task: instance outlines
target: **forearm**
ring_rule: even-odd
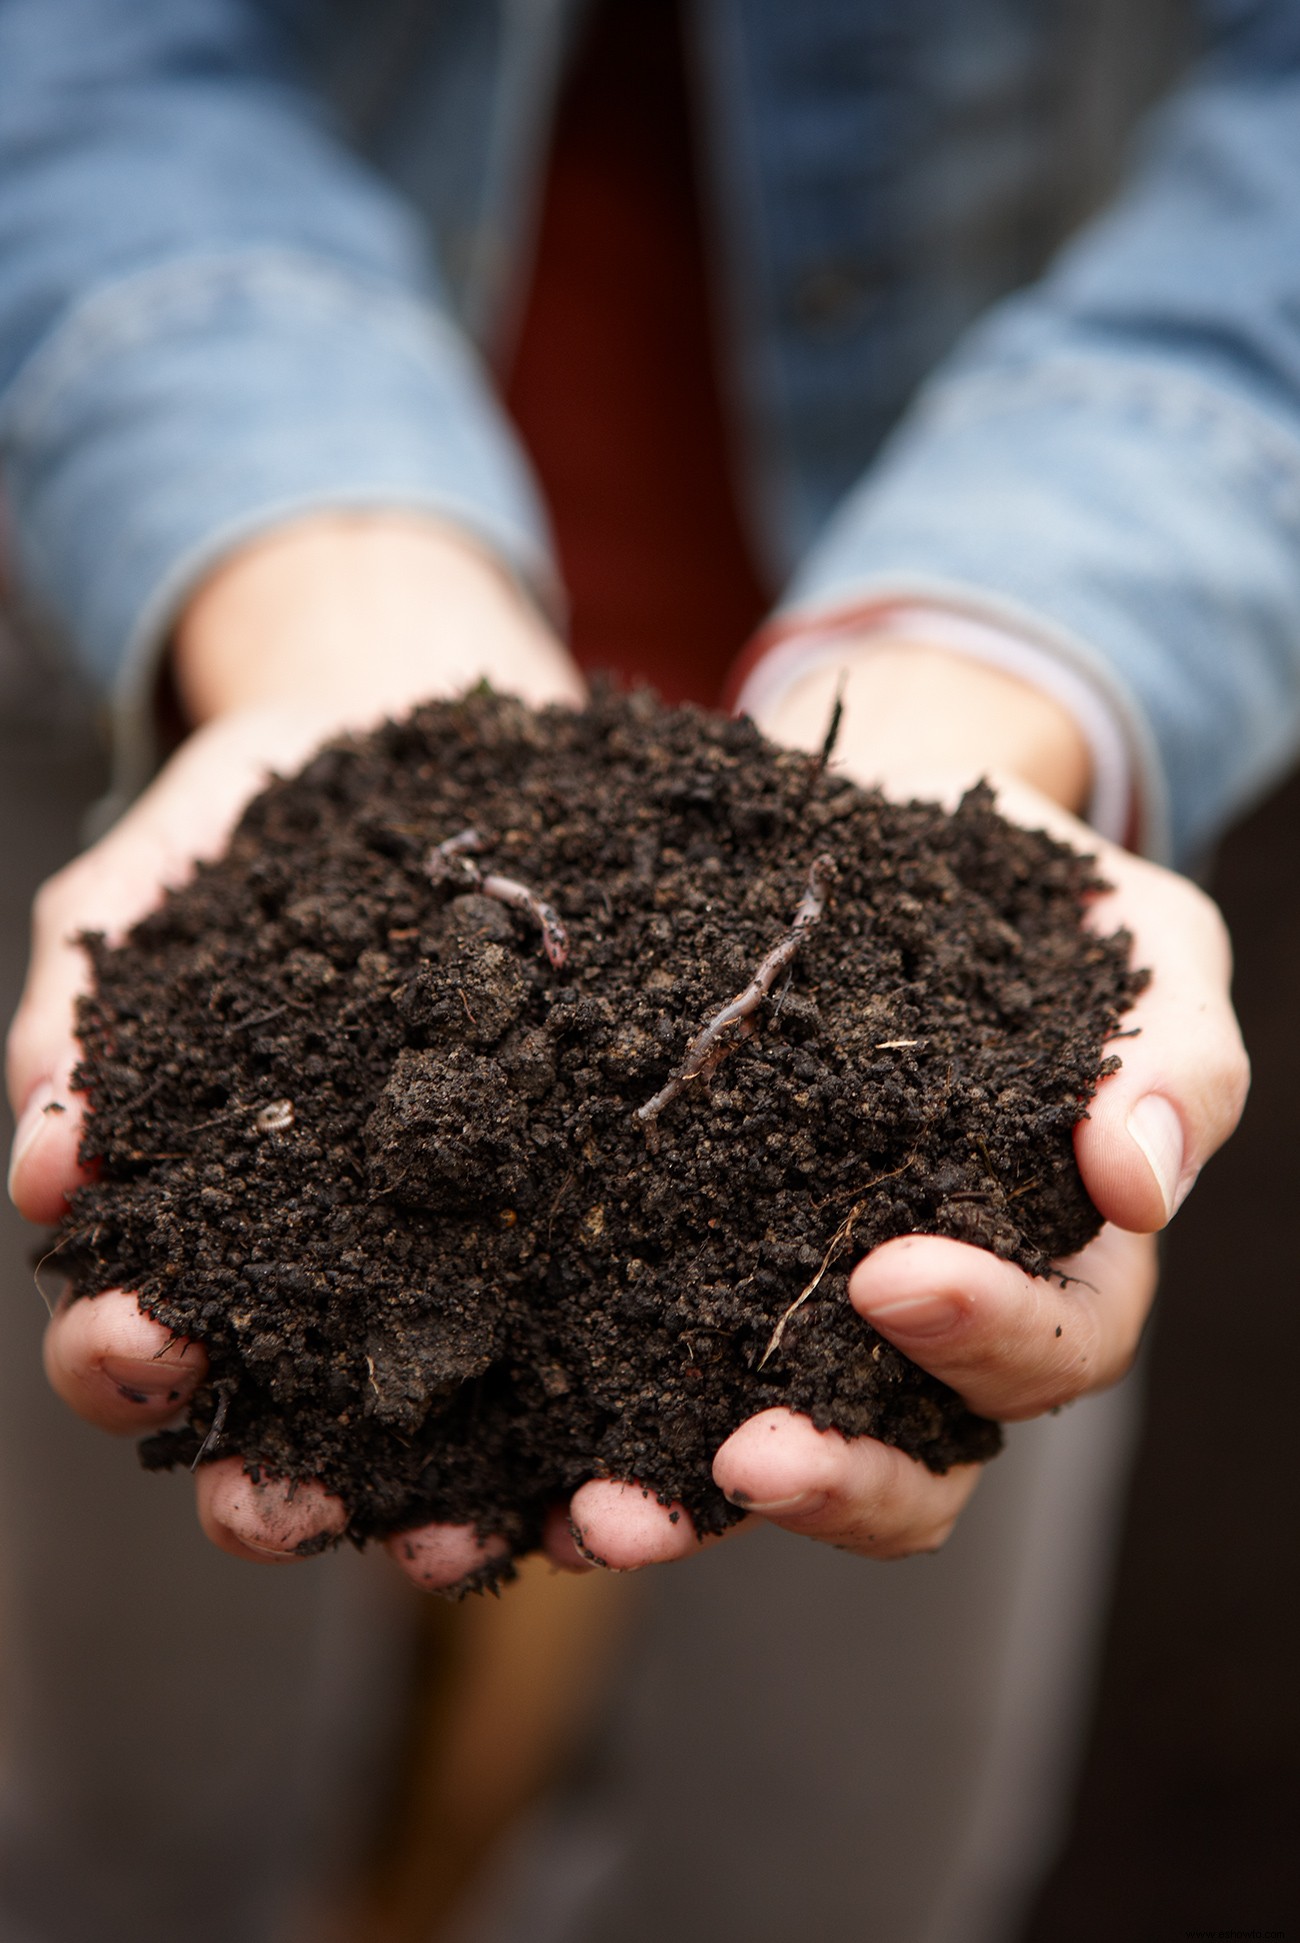
[[[820,665],[756,712],[759,727],[779,741],[814,751],[822,743],[837,692],[842,692],[844,714],[834,759],[858,782],[893,781],[923,787],[927,779],[948,790],[955,781],[991,774],[1014,775],[1076,813],[1088,801],[1091,761],[1087,741],[1069,711],[1055,699],[1016,677],[919,640],[874,635],[859,642],[847,637],[841,656]]]
[[[830,610],[899,603],[942,605],[1033,641],[1102,696],[1123,733],[1140,800],[1142,847],[1152,855],[1194,862],[1234,814],[1293,759],[1300,742],[1300,565],[1294,509],[1300,473],[1300,314],[1296,299],[1300,243],[1300,20],[1293,6],[1265,4],[1223,17],[1219,49],[1153,124],[1140,167],[1110,211],[1083,231],[1040,283],[995,308],[932,377],[880,457],[813,546],[787,595],[786,612],[802,622]]]
[[[323,515],[285,527],[236,552],[203,582],[177,619],[171,663],[176,693],[187,722],[195,727],[241,707],[308,701],[358,725],[432,696],[455,694],[482,679],[535,705],[582,700],[583,682],[562,643],[505,568],[450,525],[399,514],[367,516]]]
[[[10,0],[0,11],[0,450],[4,472],[7,563],[22,599],[58,631],[96,685],[115,699],[122,794],[137,791],[150,767],[142,733],[162,647],[200,584],[268,532],[342,511],[447,522],[548,598],[554,579],[543,518],[527,465],[474,350],[460,331],[421,215],[340,139],[304,59],[295,8],[230,0]]]

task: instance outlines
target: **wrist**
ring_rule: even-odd
[[[1077,814],[1087,805],[1093,763],[1088,742],[1072,714],[1061,702],[1019,677],[920,640],[874,632],[868,637],[845,636],[842,653],[822,662],[754,712],[758,726],[776,741],[813,751],[820,747],[840,685],[845,709],[834,758],[839,769],[866,784],[913,776],[978,780],[984,774],[1013,775]]]
[[[340,722],[359,725],[428,698],[458,693],[482,679],[535,705],[581,702],[583,682],[562,643],[505,568],[467,535],[419,516],[327,514],[280,529],[230,555],[195,591],[177,621],[170,667],[180,708],[191,727],[244,708],[303,700],[337,713]]]

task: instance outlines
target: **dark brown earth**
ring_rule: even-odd
[[[634,1479],[712,1532],[736,1517],[710,1480],[711,1453],[744,1418],[775,1403],[898,1445],[934,1469],[994,1454],[1000,1433],[873,1334],[847,1303],[847,1271],[880,1240],[911,1230],[971,1240],[1041,1275],[1099,1227],[1073,1161],[1071,1131],[1104,1070],[1103,1043],[1141,983],[1126,944],[1081,929],[1093,868],[1045,835],[1006,827],[978,789],[950,816],[930,804],[894,805],[763,741],[751,725],[606,692],[584,715],[530,713],[483,692],[331,747],[250,805],[229,849],[114,949],[90,939],[97,989],[81,1006],[87,1158],[99,1176],[75,1196],[57,1243],[77,1295],[126,1285],[169,1327],[205,1342],[212,1369],[185,1429],[148,1440],[150,1465],[242,1452],[249,1467],[322,1480],[346,1501],[355,1540],[433,1519],[473,1522],[522,1551],[536,1544],[546,1506],[592,1474]],[[836,863],[828,907],[742,1037],[646,1125],[635,1114],[680,1065],[693,1038],[788,931],[816,857]],[[471,825],[483,836],[479,868],[522,880],[557,908],[570,935],[567,962],[553,969],[532,918],[427,867],[431,848]],[[776,1324],[815,1281],[765,1362]]]

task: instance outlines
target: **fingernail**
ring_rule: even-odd
[[[1182,1124],[1176,1110],[1165,1097],[1150,1093],[1138,1100],[1129,1112],[1126,1123],[1128,1131],[1144,1155],[1158,1186],[1164,1203],[1166,1220],[1171,1219],[1193,1185],[1195,1173],[1183,1180],[1184,1142]]]
[[[106,1355],[100,1365],[103,1374],[126,1399],[137,1404],[179,1403],[189,1397],[197,1386],[197,1374],[191,1378],[174,1364]]]
[[[591,1550],[586,1541],[582,1529],[570,1519],[568,1526],[570,1536],[575,1547],[585,1561],[592,1566],[607,1572],[612,1572],[620,1569],[609,1566],[608,1561]]]
[[[788,1497],[766,1500],[756,1499],[742,1490],[735,1490],[724,1494],[733,1505],[745,1511],[767,1516],[796,1514],[809,1515],[821,1509],[827,1500],[825,1492],[805,1491]]]
[[[517,1569],[509,1553],[489,1559],[454,1583],[442,1586],[430,1586],[428,1590],[447,1601],[458,1604],[471,1594],[490,1594],[499,1599],[502,1587],[517,1578]]]
[[[50,1080],[39,1082],[32,1092],[15,1128],[8,1173],[8,1187],[11,1197],[19,1168],[43,1130],[47,1120],[47,1109],[57,1104],[54,1087]]]
[[[262,1559],[277,1563],[292,1563],[304,1555],[297,1548],[287,1549],[264,1545],[253,1540],[243,1533],[236,1533],[239,1540],[247,1549]]]
[[[870,1319],[888,1338],[900,1334],[912,1338],[932,1338],[946,1334],[954,1328],[962,1316],[964,1304],[951,1294],[924,1293],[897,1297],[891,1301],[873,1301],[869,1313]]]

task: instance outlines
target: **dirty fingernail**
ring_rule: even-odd
[[[1160,1094],[1149,1094],[1138,1100],[1130,1110],[1126,1120],[1127,1129],[1147,1160],[1164,1202],[1166,1220],[1171,1219],[1193,1183],[1194,1175],[1183,1181],[1184,1143],[1182,1124],[1172,1104]]]
[[[246,1549],[262,1559],[278,1563],[293,1562],[305,1555],[296,1547],[287,1549],[266,1545],[253,1540],[243,1533],[238,1533],[237,1536]]]
[[[127,1400],[140,1404],[179,1403],[190,1395],[197,1384],[197,1376],[191,1377],[174,1365],[123,1357],[105,1356],[100,1366],[105,1376]]]
[[[619,1569],[610,1566],[607,1560],[597,1554],[588,1546],[583,1530],[570,1519],[568,1527],[569,1534],[575,1547],[583,1559],[590,1565],[606,1572],[615,1571]]]
[[[826,1493],[812,1490],[798,1493],[787,1497],[763,1500],[755,1498],[742,1490],[737,1489],[725,1494],[730,1502],[739,1509],[762,1515],[789,1515],[795,1513],[808,1516],[821,1509],[826,1501]]]

